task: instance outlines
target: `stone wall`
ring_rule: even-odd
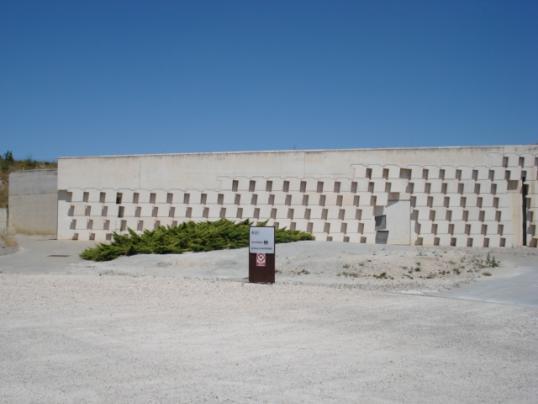
[[[58,238],[108,240],[114,231],[124,232],[129,228],[140,231],[162,225],[173,225],[189,220],[199,221],[220,219],[263,221],[279,226],[312,232],[318,240],[353,242],[474,247],[508,247],[521,245],[523,240],[522,186],[526,185],[528,189],[526,220],[527,245],[536,246],[538,146],[502,146],[498,147],[402,149],[371,149],[311,151],[221,153],[75,158],[59,159]]]
[[[17,233],[32,234],[48,234],[55,235],[57,232],[57,225],[58,221],[57,212],[58,207],[57,194],[57,170],[28,170],[26,171],[11,172],[9,182],[9,230]]]

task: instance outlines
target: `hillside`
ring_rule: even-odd
[[[16,160],[11,151],[7,151],[0,155],[0,208],[6,207],[8,203],[8,188],[9,174],[14,171],[36,169],[49,169],[58,167],[56,162],[39,161],[29,158],[22,160]]]

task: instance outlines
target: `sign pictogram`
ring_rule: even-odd
[[[262,253],[257,253],[256,256],[256,266],[259,267],[266,267],[266,254]]]

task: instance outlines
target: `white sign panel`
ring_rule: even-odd
[[[249,249],[250,253],[255,253],[274,254],[275,249],[274,242],[275,244],[274,227],[256,227],[252,226],[254,227],[250,227],[250,238]]]

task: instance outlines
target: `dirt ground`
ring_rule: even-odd
[[[279,271],[276,285],[257,285],[245,283],[245,251],[227,251],[177,256],[137,256],[100,264],[80,261],[77,257],[81,244],[21,238],[19,252],[0,258],[0,402],[145,402],[410,402],[534,403],[538,394],[538,306],[457,299],[418,292],[453,287],[446,293],[496,281],[505,285],[518,270],[536,265],[535,251],[456,250],[439,251],[411,248],[355,247],[337,243],[277,245]],[[502,263],[500,267],[474,267],[475,258],[484,261],[489,253]],[[466,270],[440,274],[457,264]],[[342,275],[346,271],[361,274],[357,277]],[[414,280],[404,276],[418,273]]]

